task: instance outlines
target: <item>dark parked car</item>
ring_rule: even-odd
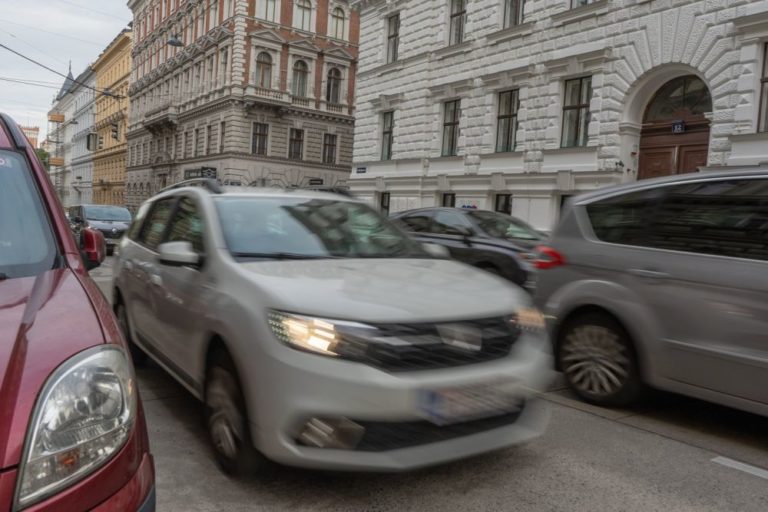
[[[104,260],[104,242],[101,233],[91,228],[82,228],[82,246],[77,246],[53,187],[29,142],[12,119],[0,114],[0,511],[52,511],[149,512],[155,510],[154,469],[145,422],[129,352],[107,300],[86,272]]]
[[[512,216],[490,211],[444,207],[436,207],[406,211],[393,215],[394,220],[420,242],[438,244],[446,247],[455,259],[499,275],[521,286],[528,288],[532,287],[533,257],[533,250],[545,240],[546,236],[524,222]]]
[[[108,254],[112,254],[114,248],[118,243],[128,228],[132,220],[130,212],[126,208],[117,206],[107,205],[78,205],[76,206],[71,206],[68,211],[70,223],[74,232],[78,234],[83,227],[90,227],[98,230],[103,234],[106,241]]]

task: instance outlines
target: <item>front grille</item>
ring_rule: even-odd
[[[376,325],[379,330],[377,338],[373,343],[369,339],[359,345],[363,354],[358,354],[356,358],[369,365],[391,372],[399,372],[447,368],[480,363],[502,358],[508,355],[519,334],[518,328],[507,318],[499,318],[454,322],[443,324],[398,324]],[[448,326],[468,327],[480,333],[480,345],[477,350],[449,344],[440,333],[440,327]]]
[[[522,407],[514,412],[492,417],[443,426],[439,426],[427,421],[423,421],[403,423],[395,423],[355,421],[365,428],[365,433],[356,448],[357,451],[374,452],[380,452],[406,448],[449,440],[480,433],[507,426],[515,423],[522,413]]]
[[[99,231],[101,231],[106,239],[119,239],[123,236],[124,232],[124,230],[119,230],[116,232],[114,232],[110,229],[103,229]]]

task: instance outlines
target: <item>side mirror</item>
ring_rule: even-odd
[[[195,252],[191,243],[182,241],[180,242],[167,242],[158,246],[159,254],[159,260],[161,264],[172,266],[189,266],[196,267],[200,265],[201,258],[199,254]]]
[[[106,256],[106,243],[103,234],[97,230],[89,228],[85,228],[80,232],[81,252],[87,270],[89,271],[100,266]]]
[[[431,256],[440,259],[450,259],[451,256],[449,250],[444,246],[436,244],[430,243],[423,243],[422,246],[425,251]]]

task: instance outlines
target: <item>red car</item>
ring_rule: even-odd
[[[0,512],[33,511],[151,511],[155,510],[154,469],[144,417],[130,355],[108,303],[88,274],[88,269],[101,263],[106,251],[102,234],[88,229],[76,242],[46,173],[19,127],[7,116],[0,114]]]

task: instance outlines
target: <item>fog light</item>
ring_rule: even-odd
[[[365,430],[362,426],[346,418],[312,418],[306,424],[298,439],[301,444],[312,447],[331,449],[354,449],[361,440]]]

